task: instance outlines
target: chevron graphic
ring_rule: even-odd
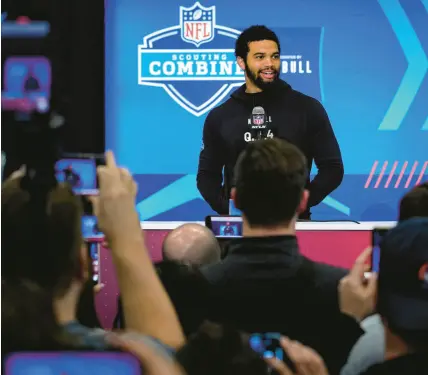
[[[141,221],[147,220],[162,213],[172,209],[192,200],[201,197],[196,185],[196,175],[186,175],[160,190],[150,196],[137,204],[137,209]]]
[[[421,130],[423,130],[428,131],[428,115],[423,125]]]
[[[335,209],[335,210],[340,212],[348,216],[350,216],[351,212],[350,208],[344,204],[338,201],[330,196],[328,196],[321,202],[331,208]]]
[[[141,201],[137,205],[137,209],[141,221],[147,220],[153,217],[170,210],[195,199],[202,199],[196,185],[196,175],[186,175]],[[350,208],[332,197],[327,196],[322,203],[346,215],[350,216]]]
[[[416,34],[405,12],[401,6],[399,0],[378,0],[380,5],[395,33],[408,63],[407,69],[391,103],[378,129],[379,130],[394,131],[398,130],[414,99],[419,89],[428,70],[428,59]],[[424,0],[423,4],[428,9],[428,1]]]

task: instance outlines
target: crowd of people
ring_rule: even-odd
[[[329,375],[426,374],[428,353],[428,183],[415,187],[402,198],[396,227],[390,229],[382,240],[379,273],[370,272],[371,248],[363,249],[350,271],[309,260],[301,254],[296,236],[296,223],[300,213],[306,211],[309,194],[305,188],[308,172],[305,156],[295,146],[277,138],[250,143],[240,156],[235,169],[235,183],[231,196],[243,217],[243,237],[231,241],[225,250],[208,229],[196,224],[186,224],[171,232],[163,243],[163,262],[153,265],[146,247],[136,208],[137,186],[128,170],[117,166],[112,152],[106,152],[106,165],[98,167],[99,195],[91,199],[93,209],[112,255],[120,291],[119,311],[115,329],[109,331],[101,327],[94,312],[90,258],[81,232],[82,202],[67,183],[59,183],[37,170],[23,167],[2,184],[2,364],[15,352],[76,351],[128,352],[138,359],[145,374],[235,374],[270,374]],[[275,350],[265,350],[268,341],[277,343]]]

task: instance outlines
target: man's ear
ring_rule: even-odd
[[[237,59],[238,66],[245,72],[246,65],[245,60],[241,57],[238,56]]]
[[[231,189],[230,200],[231,198],[233,202],[235,207],[240,210],[239,203],[237,200],[236,188],[234,187]]]
[[[306,211],[308,203],[309,198],[309,194],[310,194],[308,190],[304,190],[302,195],[301,200],[299,204],[297,209],[297,213],[300,214]]]

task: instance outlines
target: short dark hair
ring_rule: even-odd
[[[414,188],[404,195],[400,202],[399,213],[399,221],[403,221],[409,219],[413,217],[428,217],[428,181],[421,184],[414,187]]]
[[[21,178],[5,182],[2,188],[2,239],[3,249],[2,258],[4,266],[2,278],[11,282],[19,282],[23,280],[29,280],[43,288],[50,291],[51,295],[61,296],[66,292],[74,278],[81,273],[80,252],[83,241],[81,231],[82,204],[79,197],[75,196],[69,186],[64,184],[58,185],[44,192],[38,191],[30,191],[21,187]]]
[[[276,34],[271,30],[265,26],[261,25],[255,25],[246,29],[241,33],[236,42],[235,47],[235,56],[243,58],[245,61],[249,50],[249,43],[257,41],[268,40],[274,41],[278,45],[278,49],[280,53],[280,43],[278,38]]]
[[[241,154],[236,165],[235,174],[236,198],[236,205],[243,213],[251,226],[271,226],[289,222],[295,215],[304,190],[307,178],[307,162],[301,151],[295,146],[283,140],[277,138],[251,142]]]

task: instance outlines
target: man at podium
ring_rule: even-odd
[[[264,26],[252,26],[242,32],[236,42],[235,53],[238,65],[245,73],[245,84],[236,90],[226,102],[212,110],[208,115],[204,124],[202,148],[200,154],[197,178],[197,185],[201,194],[215,212],[228,215],[230,193],[233,183],[233,170],[237,159],[248,143],[258,139],[281,138],[297,146],[305,154],[309,171],[314,161],[318,169],[318,173],[312,181],[308,177],[306,187],[310,194],[307,210],[300,215],[300,219],[310,219],[310,207],[316,206],[329,194],[339,186],[343,178],[344,171],[340,149],[325,109],[319,101],[295,90],[288,84],[279,78],[280,66],[280,43],[275,33]]]

